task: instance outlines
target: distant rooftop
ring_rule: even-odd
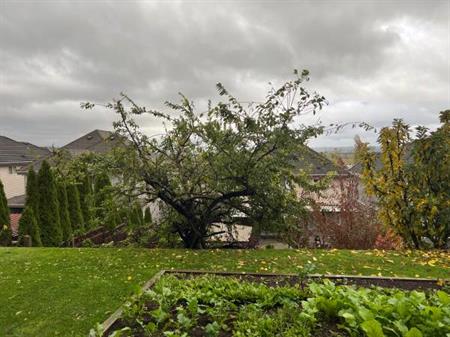
[[[118,144],[118,137],[114,133],[110,131],[100,130],[97,129],[85,135],[84,135],[62,147],[62,149],[66,149],[73,155],[80,154],[85,152],[89,152],[104,153],[109,151]]]
[[[0,165],[17,164],[25,164],[30,163],[50,154],[50,152],[48,149],[41,147],[25,142],[16,141],[4,136],[0,136]]]
[[[325,175],[330,172],[334,172],[338,174],[345,175],[350,173],[336,164],[325,156],[306,146],[304,146],[303,150],[300,154],[292,154],[294,166],[299,169],[304,170],[314,176],[320,176]]]
[[[123,144],[123,138],[117,135],[111,131],[100,130],[96,129],[87,134],[82,136],[67,144],[59,149],[68,151],[71,156],[75,156],[90,152],[97,153],[106,153],[110,151],[114,148]],[[39,161],[35,162],[33,166],[35,170],[39,170],[41,166],[43,161],[46,160],[51,164],[52,164],[53,153],[51,153],[45,157],[41,158]],[[21,172],[25,173],[28,168],[24,167]]]

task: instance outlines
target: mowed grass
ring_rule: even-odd
[[[307,264],[314,264],[316,273],[445,278],[450,278],[450,256],[448,252],[418,252],[410,251],[398,252],[331,250],[213,250],[197,251],[153,249],[122,249],[106,248],[88,249],[16,248],[0,248],[0,336],[27,336],[31,337],[64,336],[86,336],[95,323],[104,320],[124,302],[135,291],[157,272],[162,269],[197,269],[225,271],[284,272],[300,272]]]

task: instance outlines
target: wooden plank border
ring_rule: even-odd
[[[334,274],[330,275],[324,274],[309,274],[305,276],[305,279],[328,279],[332,280],[337,279],[359,280],[363,280],[390,281],[395,281],[420,282],[434,284],[436,284],[440,279],[422,278],[400,277],[369,276],[351,275],[338,275]],[[245,276],[245,275],[265,277],[299,277],[299,274],[291,273],[269,273],[247,272],[238,272],[218,271],[200,270],[178,269],[172,269],[168,270],[165,270],[165,273],[194,274],[209,274],[229,276]],[[450,279],[442,279],[446,282],[450,282]]]
[[[102,323],[103,333],[102,337],[103,336],[107,336],[110,331],[109,331],[112,327],[122,315],[123,311],[122,306],[118,309]],[[146,282],[142,288],[143,291],[150,289],[165,273],[166,272],[165,270],[161,270],[156,274],[148,281]]]

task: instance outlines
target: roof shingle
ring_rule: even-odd
[[[46,156],[51,152],[48,149],[36,146],[32,144],[26,142],[22,142],[16,141],[4,136],[0,136],[0,165],[15,164],[23,164],[30,163],[41,158],[41,157]]]

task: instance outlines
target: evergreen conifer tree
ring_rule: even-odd
[[[72,232],[72,226],[70,220],[68,205],[68,198],[66,189],[66,185],[61,182],[57,184],[58,190],[58,197],[59,207],[60,221],[63,239],[64,242],[68,243],[72,238],[73,233]]]
[[[108,216],[109,209],[112,208],[108,205],[112,203],[111,192],[111,182],[107,174],[103,172],[103,173],[99,174],[95,179],[94,186],[94,198],[95,216],[99,219],[100,223],[104,224],[105,220]]]
[[[83,220],[84,221],[83,225],[86,230],[91,227],[92,217],[92,190],[91,183],[89,178],[86,174],[79,183],[78,187],[79,197]]]
[[[80,196],[78,190],[77,185],[73,184],[69,184],[67,187],[68,207],[70,219],[70,222],[72,226],[73,231],[76,231],[82,233],[84,230],[84,224],[83,215],[80,204]]]
[[[0,179],[0,245],[9,245],[11,241],[12,235],[10,224],[10,215],[6,197],[3,184]]]
[[[144,222],[147,226],[148,225],[152,223],[152,217],[151,212],[149,207],[147,207],[145,208],[144,217]]]
[[[135,205],[130,206],[128,216],[128,224],[133,227],[138,227],[144,224],[144,220],[142,210],[140,205],[136,203]]]
[[[143,226],[145,223],[144,218],[144,214],[142,208],[140,204],[136,203],[135,208],[135,209],[137,216],[138,224],[139,226]]]
[[[36,219],[37,222],[38,220],[38,206],[39,202],[38,187],[37,175],[32,167],[30,167],[30,168],[27,175],[26,194],[26,198],[25,207],[31,207],[33,210],[34,215]]]
[[[52,171],[47,161],[44,161],[39,171],[38,176],[39,206],[38,206],[40,230],[41,232],[41,241],[44,246],[58,246],[63,242],[63,237],[60,223],[57,187]]]
[[[37,247],[42,246],[40,235],[40,231],[38,225],[37,220],[34,214],[33,208],[31,206],[27,206],[22,214],[21,218],[20,218],[18,231],[19,237],[19,242],[23,242],[23,237],[28,234],[31,238],[32,246]]]

